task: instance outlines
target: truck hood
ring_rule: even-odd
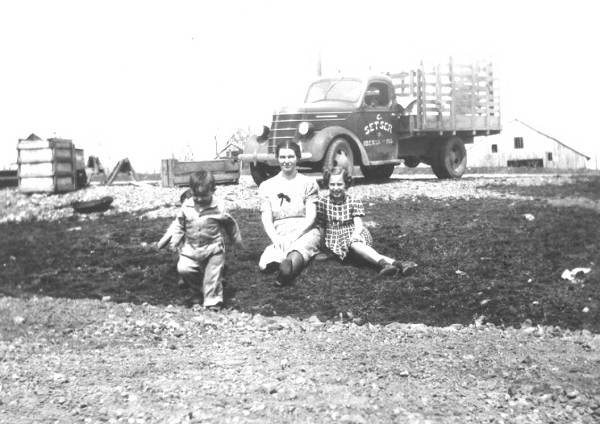
[[[296,114],[309,113],[332,112],[351,112],[356,109],[356,105],[352,103],[336,101],[321,101],[323,102],[310,103],[306,103],[299,106],[289,106],[283,107],[276,111],[278,114]]]

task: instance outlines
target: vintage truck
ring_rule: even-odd
[[[451,58],[447,64],[427,67],[421,62],[419,68],[403,72],[374,75],[363,77],[340,76],[318,79],[310,84],[303,104],[298,108],[285,107],[274,114],[270,127],[264,126],[245,143],[240,159],[250,162],[251,174],[257,185],[279,171],[274,153],[276,144],[281,140],[295,140],[302,148],[301,168],[316,171],[335,165],[343,154],[346,163],[359,167],[366,179],[387,179],[393,172],[395,166],[403,162],[407,167],[416,167],[420,162],[430,165],[437,178],[460,178],[466,170],[466,143],[473,143],[475,137],[499,133],[501,129],[499,104],[491,63],[454,64]]]

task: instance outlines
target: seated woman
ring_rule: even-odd
[[[318,184],[312,179],[297,172],[297,162],[301,156],[300,146],[292,140],[278,143],[275,153],[281,170],[278,174],[262,183],[259,188],[259,193],[261,200],[261,219],[265,230],[272,243],[265,250],[261,256],[258,267],[263,271],[279,268],[279,273],[275,285],[282,286],[292,282],[318,251],[321,235],[320,231],[315,225],[316,211],[315,204],[318,194]]]

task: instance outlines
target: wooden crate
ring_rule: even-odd
[[[43,192],[51,193],[60,192],[66,192],[75,190],[75,181],[72,175],[66,176],[31,177],[19,177],[19,190],[26,193]]]
[[[76,162],[75,150],[71,140],[53,138],[48,140],[32,139],[20,140],[17,147],[18,151],[18,183],[20,191],[29,193],[38,192],[46,192],[51,193],[72,191],[76,189],[76,174],[75,170]]]
[[[240,175],[241,161],[231,158],[204,161],[182,162],[175,159],[163,159],[161,169],[161,185],[164,187],[189,186],[189,178],[191,174],[200,170],[204,169],[213,173],[217,184],[238,183]]]
[[[85,168],[86,162],[85,164],[84,150],[75,148],[74,150],[75,158],[75,169],[78,170],[84,170]]]

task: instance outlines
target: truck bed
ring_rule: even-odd
[[[486,135],[498,133],[501,129],[499,100],[495,84],[491,63],[475,63],[468,65],[454,64],[451,59],[448,64],[425,67],[422,61],[419,69],[392,74],[388,74],[393,81],[398,102],[403,105],[414,104],[407,112],[415,117],[409,120],[409,129],[411,133],[457,133],[466,132],[472,135]]]

